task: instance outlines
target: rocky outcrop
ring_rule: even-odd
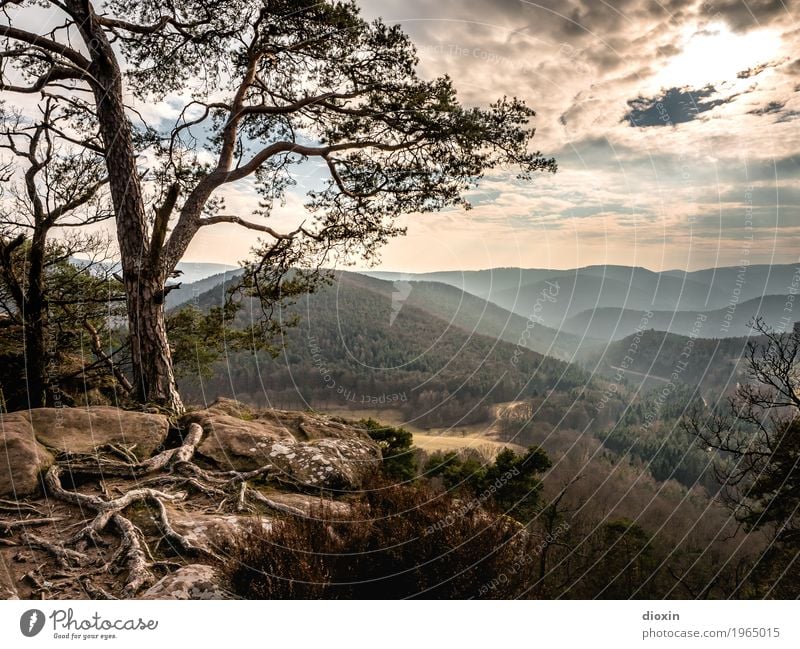
[[[163,415],[126,411],[112,407],[99,406],[88,408],[45,408],[0,415],[0,463],[9,469],[0,471],[0,496],[29,496],[40,490],[42,473],[53,464],[53,453],[66,452],[87,454],[102,446],[113,445],[124,447],[140,460],[148,458],[165,442],[169,429],[169,420]]]
[[[121,445],[131,449],[134,455],[141,460],[148,458],[166,439],[169,429],[169,420],[162,415],[122,410],[114,407],[96,406],[89,408],[45,408],[32,410],[24,415],[29,417],[38,441],[47,446],[58,451],[68,451],[72,453],[91,453],[95,448],[109,444]]]
[[[217,514],[193,512],[189,513],[169,507],[169,516],[176,530],[181,534],[194,546],[202,549],[211,553],[219,553],[220,549],[230,545],[236,538],[256,523],[262,526],[266,535],[272,528],[272,521],[267,518],[263,518],[250,515],[221,513]]]
[[[37,441],[27,413],[0,414],[0,464],[4,467],[0,471],[0,497],[22,497],[37,493],[40,489],[42,472],[51,466],[54,459],[51,453]]]
[[[179,569],[161,579],[142,595],[140,599],[205,600],[214,600],[233,599],[232,595],[221,585],[222,579],[218,573],[213,567],[203,564],[190,564]]]
[[[0,472],[0,497],[17,498],[17,503],[0,500],[0,516],[5,544],[0,544],[0,598],[53,598],[230,599],[219,565],[244,534],[260,528],[268,536],[289,517],[322,517],[348,514],[353,506],[352,494],[381,465],[381,449],[360,426],[315,413],[268,410],[254,413],[234,401],[223,400],[206,409],[186,415],[178,425],[183,435],[169,436],[170,423],[162,415],[125,411],[108,407],[41,409],[0,416],[1,462],[13,470]],[[86,568],[105,564],[108,569],[97,571]]]
[[[257,469],[266,464],[266,450],[274,441],[283,441],[292,442],[294,439],[290,431],[277,420],[257,418],[237,403],[229,400],[221,400],[207,409],[191,413],[184,418],[184,424],[199,423],[204,430],[204,439],[200,448],[201,453],[211,459],[219,466],[226,469],[248,471]]]
[[[186,422],[199,423],[204,429],[204,439],[198,449],[199,453],[212,461],[220,470],[253,471],[270,463],[276,470],[276,477],[301,487],[340,489],[358,488],[366,477],[377,469],[381,461],[380,449],[364,430],[334,418],[312,413],[267,410],[254,415],[232,400],[220,400],[209,408],[186,415]]]
[[[299,486],[345,490],[358,488],[366,477],[374,473],[381,461],[380,450],[374,442],[361,439],[332,438],[305,442],[285,443],[277,442],[268,447],[268,460],[280,472],[276,475],[285,481],[294,483]]]

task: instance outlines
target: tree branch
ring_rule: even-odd
[[[77,51],[63,44],[33,33],[7,25],[0,25],[0,35],[15,40],[27,43],[48,52],[62,56],[70,61],[87,75],[90,68],[90,61]]]
[[[301,227],[292,232],[288,233],[280,233],[268,226],[255,223],[246,220],[236,215],[216,215],[216,216],[204,218],[199,221],[199,227],[202,227],[224,223],[228,223],[238,225],[248,229],[265,233],[276,239],[285,240],[293,239],[299,233],[303,231]]]

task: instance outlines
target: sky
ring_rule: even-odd
[[[659,2],[636,0],[533,3],[516,0],[381,0],[362,4],[366,15],[402,24],[418,46],[423,76],[450,74],[465,103],[482,105],[502,95],[518,95],[537,111],[535,147],[558,160],[559,172],[522,185],[501,175],[486,179],[473,197],[475,210],[407,217],[408,235],[387,245],[380,265],[391,270],[424,270],[510,266],[563,268],[599,264],[641,265],[655,270],[755,263],[795,263],[800,250],[800,11],[789,1]]]
[[[418,48],[422,76],[451,75],[464,103],[483,106],[503,95],[520,97],[537,111],[534,147],[558,160],[559,172],[521,184],[509,173],[489,176],[470,197],[475,208],[404,217],[409,233],[384,247],[379,268],[409,272],[513,266],[567,268],[598,264],[642,265],[654,270],[702,268],[753,263],[795,263],[800,254],[800,12],[792,2],[767,0],[700,2],[624,0],[611,3],[600,0],[530,2],[515,0],[371,0],[360,3],[365,16],[403,25]],[[206,231],[189,252],[194,260],[232,261],[228,252],[212,253],[215,231]],[[244,235],[230,232],[230,250],[245,250],[236,241]],[[290,196],[288,210],[300,207]]]
[[[475,209],[404,216],[407,235],[391,241],[383,250],[378,268],[405,272],[502,267],[570,268],[596,264],[641,265],[655,270],[763,263],[800,263],[800,10],[791,0],[732,0],[700,2],[625,0],[549,0],[537,3],[518,0],[359,0],[364,16],[402,25],[418,48],[421,76],[451,75],[463,103],[483,106],[504,95],[521,97],[536,111],[534,148],[557,159],[560,171],[521,184],[510,170],[491,174],[470,197]],[[234,264],[246,257],[253,242],[252,233],[229,225],[201,229],[185,260]],[[272,218],[293,220],[303,208],[303,191],[320,180],[313,168]],[[228,210],[250,215],[255,197],[251,181],[244,181],[225,195]],[[139,108],[159,119],[175,118],[178,109],[169,102]],[[31,21],[61,20],[55,13],[25,16]]]

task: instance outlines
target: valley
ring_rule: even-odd
[[[334,273],[331,284],[303,298],[280,314],[282,320],[298,319],[297,328],[289,328],[277,347],[278,353],[235,351],[215,363],[208,377],[183,367],[182,390],[200,405],[205,394],[226,396],[262,407],[309,409],[338,415],[350,420],[371,419],[412,432],[415,445],[424,452],[477,450],[489,458],[504,446],[518,449],[537,444],[559,457],[591,442],[592,454],[587,467],[618,457],[659,481],[673,479],[690,490],[700,484],[714,493],[710,462],[681,429],[681,418],[693,407],[713,410],[725,402],[744,376],[743,358],[749,342],[761,339],[733,335],[760,316],[774,325],[783,315],[787,297],[751,298],[738,304],[726,337],[705,337],[726,311],[658,311],[655,306],[683,291],[685,305],[713,304],[722,300],[724,278],[736,278],[735,269],[717,269],[717,273],[652,273],[639,268],[596,267],[567,272],[517,269],[413,275]],[[533,317],[525,317],[485,298],[489,294],[503,303],[513,281],[524,282],[518,296],[538,296],[530,306]],[[774,286],[789,282],[793,267],[777,267],[771,275],[756,266],[741,287]],[[221,304],[225,290],[221,284],[202,294],[190,286],[197,309]],[[237,315],[238,327],[250,324],[258,312],[249,306]],[[645,305],[645,292],[630,280],[643,281],[651,293]],[[592,300],[611,303],[603,308],[586,308]],[[632,311],[625,306],[637,300],[644,312]],[[561,315],[546,315],[547,308],[558,308]],[[475,290],[475,295],[457,287],[457,283]],[[555,322],[573,310],[572,319]]]

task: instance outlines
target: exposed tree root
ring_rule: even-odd
[[[14,521],[0,520],[0,530],[7,533],[17,528],[48,525],[62,520],[61,518],[49,517],[47,518],[39,518],[23,519]]]
[[[201,555],[218,558],[209,551],[195,546],[171,524],[166,503],[178,503],[185,499],[190,489],[219,504],[217,511],[227,508],[237,512],[255,512],[266,508],[286,514],[307,516],[301,509],[273,501],[248,485],[248,481],[267,478],[274,472],[271,464],[248,472],[205,470],[193,462],[196,449],[202,438],[202,428],[197,424],[191,424],[180,447],[164,451],[141,463],[134,457],[132,448],[117,446],[100,449],[97,454],[65,455],[47,471],[44,480],[47,491],[55,498],[91,514],[82,528],[62,544],[56,544],[26,532],[24,538],[30,547],[49,552],[65,570],[90,565],[89,549],[108,545],[102,535],[111,528],[120,538],[120,543],[101,570],[126,571],[123,595],[131,597],[156,580],[153,570],[163,564],[152,556],[143,532],[125,513],[131,506],[142,505],[149,508],[160,535],[158,541],[167,544],[177,555]],[[61,478],[66,474],[95,478],[102,485],[109,477],[135,480],[137,485],[113,498],[105,488],[102,495],[85,493],[65,488]],[[12,504],[29,515],[37,512],[40,517],[11,522],[0,522],[0,531],[55,522],[60,519],[45,516],[33,508],[27,509],[21,504],[0,501],[0,507],[10,509]],[[109,599],[111,595],[91,584],[84,573],[80,583],[89,597]]]
[[[133,596],[143,587],[152,583],[156,579],[150,569],[150,565],[144,551],[146,546],[141,539],[141,532],[128,518],[115,513],[112,518],[122,537],[122,543],[111,563],[121,562],[129,570],[124,590],[126,596]]]
[[[118,599],[109,593],[104,589],[96,585],[87,577],[79,577],[79,583],[84,591],[90,599],[97,600],[114,600]]]
[[[69,456],[66,463],[68,470],[72,473],[110,477],[118,477],[133,478],[150,474],[167,467],[171,464],[176,464],[190,461],[202,437],[202,428],[197,424],[190,424],[186,438],[180,447],[165,451],[143,462],[133,463],[105,459],[97,455],[73,455]]]
[[[288,505],[279,503],[273,500],[268,498],[258,491],[253,489],[246,489],[247,496],[248,496],[257,502],[261,503],[272,509],[280,512],[302,517],[307,517],[308,513],[298,508]]]
[[[21,501],[11,501],[3,499],[0,499],[0,511],[19,514],[20,512],[34,513],[44,517],[44,513],[38,508],[31,504]]]
[[[47,552],[54,556],[54,557],[62,568],[69,569],[78,566],[84,566],[91,563],[90,558],[84,553],[72,550],[63,546],[57,545],[27,532],[23,537],[26,545],[31,548],[39,549]]]

